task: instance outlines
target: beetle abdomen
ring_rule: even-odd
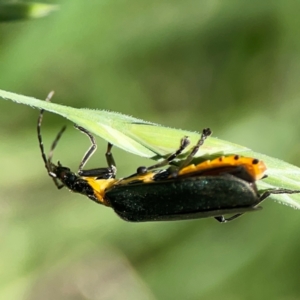
[[[205,217],[217,216],[230,213],[238,213],[246,209],[253,210],[253,207],[259,202],[259,198],[255,190],[251,184],[234,176],[226,175],[224,176],[204,176],[180,179],[174,178],[170,180],[148,183],[144,183],[117,185],[106,192],[106,199],[118,215],[122,218],[128,221],[138,222],[143,221],[174,220],[191,219]]]

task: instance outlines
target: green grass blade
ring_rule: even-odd
[[[191,140],[191,145],[196,143],[200,136],[198,132],[192,132],[170,128],[166,127],[129,116],[114,112],[86,109],[78,109],[40,100],[30,97],[20,95],[0,90],[0,97],[7,100],[11,100],[18,103],[24,104],[58,114],[85,128],[94,134],[99,136],[120,148],[137,155],[154,159],[158,159],[178,148],[180,140],[183,136],[188,136]],[[239,153],[250,149],[214,138],[209,138],[197,155],[201,156],[204,154],[211,155],[221,151],[220,154],[233,153]]]
[[[92,133],[99,136],[120,148],[137,155],[154,159],[158,159],[173,151],[178,148],[180,139],[184,136],[188,136],[191,140],[191,145],[195,144],[199,138],[199,133],[170,128],[118,113],[106,111],[85,109],[78,109],[44,101],[0,90],[0,97],[6,100],[11,100],[15,102],[46,110],[58,114],[83,127]],[[209,137],[197,155],[205,159],[221,155],[236,154],[253,157],[263,160],[268,165],[268,178],[263,181],[258,182],[259,189],[272,188],[284,188],[296,190],[300,189],[299,181],[300,175],[300,170],[299,168],[274,158],[254,152],[247,148],[242,146],[218,139]],[[300,209],[300,194],[293,195],[275,195],[270,197],[278,202]]]

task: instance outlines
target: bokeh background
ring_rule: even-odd
[[[163,0],[155,1],[83,1],[55,1],[60,5],[60,10],[43,19],[0,24],[0,89],[44,99],[50,90],[55,90],[54,102],[72,106],[116,111],[168,126],[198,131],[205,127],[211,127],[217,137],[246,146],[256,151],[299,165],[300,139],[300,84],[300,2],[291,0],[259,1]],[[82,196],[56,189],[46,173],[41,158],[36,135],[37,110],[10,102],[0,100],[0,299],[152,299],[300,299],[300,241],[299,237],[300,213],[270,200],[265,202],[262,212],[247,215],[231,223],[222,225],[211,219],[188,221],[133,224],[122,221],[110,209],[96,205]],[[55,159],[75,170],[89,144],[86,138],[70,125],[55,153]],[[115,148],[114,153],[120,177],[133,173],[137,166],[153,163]],[[46,112],[43,125],[43,137],[47,149],[60,127],[68,121]],[[98,151],[87,167],[104,166],[105,141],[98,139]]]

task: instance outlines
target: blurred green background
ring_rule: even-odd
[[[29,21],[2,23],[0,27],[0,89],[44,99],[50,90],[56,91],[53,101],[71,106],[105,109],[120,112],[168,126],[199,131],[205,127],[211,127],[217,137],[246,146],[254,150],[299,165],[300,61],[300,1],[259,1],[164,0],[156,1],[74,1],[55,1],[60,5],[60,10],[43,19]],[[247,215],[231,223],[222,225],[211,219],[178,222],[133,224],[122,221],[110,209],[96,205],[82,196],[70,193],[66,189],[58,192],[47,175],[42,162],[36,135],[37,110],[7,101],[0,101],[0,162],[2,171],[0,177],[0,299],[174,299],[300,299],[300,241],[299,237],[300,213],[270,201],[265,202],[263,211]],[[68,128],[55,153],[54,161],[58,160],[76,170],[89,141],[69,124]],[[133,173],[137,166],[153,163],[115,148],[114,153],[120,177]],[[47,150],[65,120],[46,112],[43,125],[44,142]],[[98,139],[98,151],[87,167],[104,166],[105,141]]]

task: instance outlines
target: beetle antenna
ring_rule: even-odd
[[[53,154],[58,142],[60,139],[63,133],[66,129],[66,126],[63,126],[57,135],[51,146],[50,151],[48,155],[48,162],[47,160],[48,165],[51,165],[52,161]]]
[[[53,180],[58,189],[64,186],[59,184],[56,177],[55,178],[55,173],[52,172],[51,168],[53,152],[59,140],[66,128],[66,126],[65,126],[60,130],[51,146],[49,154],[47,159],[44,149],[44,148],[41,131],[41,126],[43,118],[44,110],[45,109],[41,109],[40,112],[38,119],[37,126],[37,134],[42,157],[43,160],[48,174]],[[48,95],[45,101],[50,102],[54,94],[54,91],[51,91]]]
[[[45,167],[49,174],[50,170],[50,169],[47,158],[45,154],[44,148],[41,131],[41,126],[43,118],[44,110],[45,109],[41,109],[40,112],[38,119],[37,126],[37,133],[39,144],[39,145],[44,163],[45,165]],[[51,99],[54,94],[54,91],[51,91],[48,95],[45,101],[51,102],[50,101]]]

